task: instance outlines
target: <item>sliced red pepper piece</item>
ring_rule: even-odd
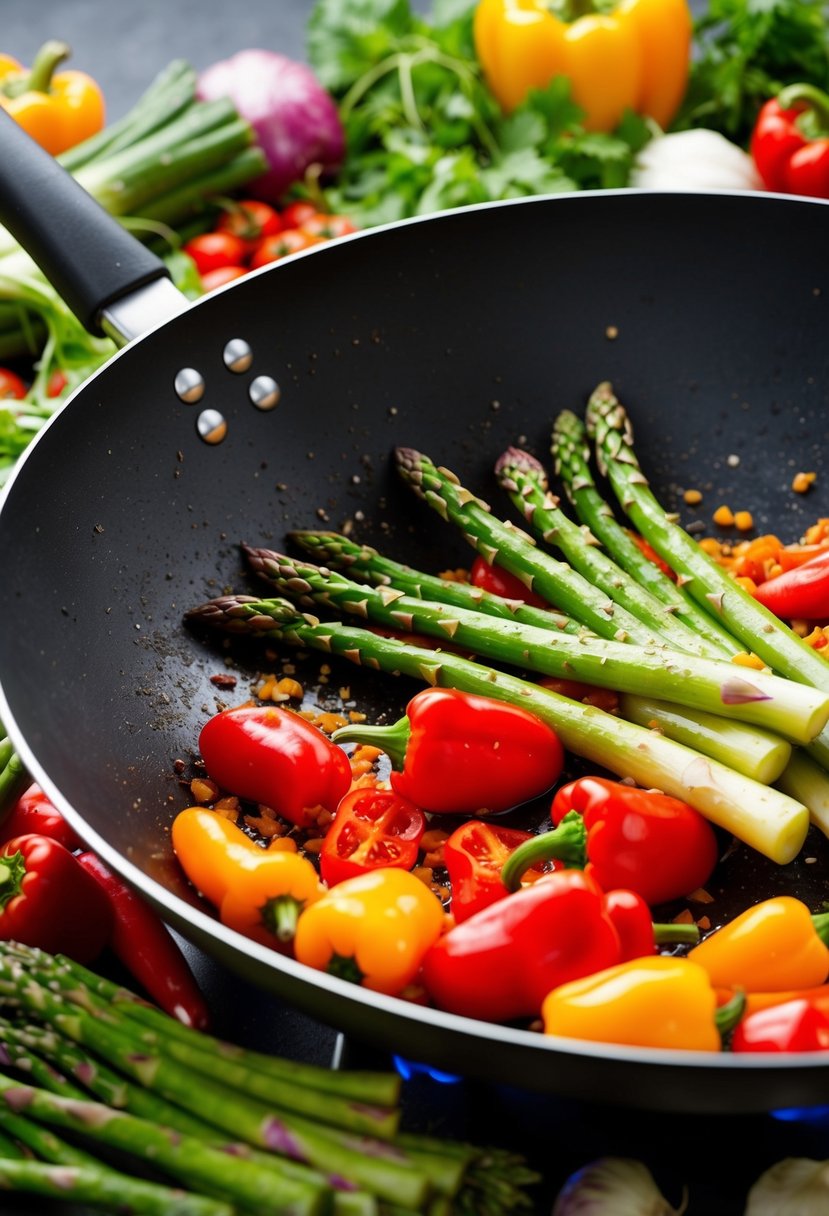
[[[451,912],[457,924],[510,893],[501,878],[501,870],[515,849],[534,838],[531,833],[478,820],[469,820],[454,831],[444,843],[444,860],[451,884]]]
[[[99,885],[80,864],[75,856],[57,840],[34,833],[14,838],[5,844],[0,855],[0,939],[20,942],[53,954],[62,953],[82,964],[94,961],[109,943],[113,920],[110,905]]]
[[[477,556],[470,567],[470,584],[488,592],[510,600],[519,600],[531,606],[543,608],[551,608],[551,604],[525,586],[518,577],[503,569],[486,561],[483,557]]]
[[[329,886],[376,868],[392,866],[411,870],[417,862],[419,845],[426,826],[426,817],[417,806],[392,790],[370,786],[355,788],[339,803],[331,826],[326,834],[320,853],[320,874]]]
[[[749,1014],[738,1024],[733,1033],[731,1047],[735,1053],[756,1052],[796,1052],[829,1050],[829,1016],[821,1009],[807,999],[794,999]]]
[[[776,615],[784,619],[829,620],[829,551],[823,551],[803,564],[788,570],[760,584],[753,593],[756,599]]]

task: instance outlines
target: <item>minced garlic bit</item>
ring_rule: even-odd
[[[683,498],[686,504],[691,506],[698,505],[702,500],[702,493],[697,489],[689,489],[684,492]]]
[[[608,340],[615,340],[619,334],[619,330],[617,326],[613,325],[608,325],[605,331],[605,335]]]
[[[722,505],[715,510],[712,517],[715,524],[721,527],[729,527],[734,525],[734,515],[730,508],[726,505]]]
[[[796,493],[801,494],[805,494],[811,487],[815,481],[817,476],[815,472],[798,472],[794,477],[790,488]]]

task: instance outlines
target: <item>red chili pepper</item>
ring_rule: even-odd
[[[549,603],[525,586],[518,577],[503,569],[486,561],[483,557],[477,556],[471,565],[469,579],[472,585],[490,593],[512,600],[519,600],[531,606],[545,608],[552,607]]]
[[[497,1023],[538,1014],[546,994],[561,984],[621,962],[620,938],[606,907],[604,895],[596,883],[579,870],[561,870],[545,876],[474,915],[448,931],[429,950],[424,958],[422,976],[428,995],[441,1010]]]
[[[333,743],[322,731],[293,711],[276,707],[243,706],[224,710],[209,719],[200,732],[199,747],[208,775],[223,789],[240,797],[269,807],[295,825],[307,826],[314,822],[315,814],[320,807],[333,812],[350,787],[352,778],[350,763],[344,751]]]
[[[786,619],[803,618],[809,620],[823,620],[829,617],[829,550],[820,553],[806,562],[769,579],[757,586],[753,593],[756,599],[779,617]]]
[[[803,83],[790,85],[760,108],[751,136],[750,150],[763,184],[770,190],[829,199],[829,113],[829,95],[811,85]]]
[[[376,868],[393,866],[411,871],[417,860],[419,844],[426,826],[425,816],[419,808],[393,791],[372,786],[355,788],[339,803],[334,820],[325,837],[320,852],[320,874],[329,886]]]
[[[37,784],[32,784],[11,807],[8,813],[0,823],[0,846],[18,836],[32,834],[44,836],[58,841],[72,852],[83,847],[83,843],[74,830]]]
[[[451,884],[451,909],[455,922],[459,923],[504,897],[509,893],[501,878],[501,870],[514,850],[534,837],[531,833],[477,820],[469,820],[454,831],[444,843],[444,860]]]
[[[718,859],[717,837],[710,823],[692,807],[668,795],[592,775],[574,781],[557,790],[550,813],[556,829],[536,837],[512,856],[503,875],[506,885],[514,890],[525,867],[545,859],[559,857],[567,864],[583,866],[603,889],[625,888],[637,892],[651,906],[688,895],[707,881]]]
[[[829,1050],[829,1015],[807,999],[795,999],[750,1013],[737,1026],[732,1035],[731,1048],[735,1053],[758,1052],[796,1052]]]
[[[106,896],[73,854],[58,841],[36,834],[27,834],[7,841],[0,855],[0,939],[16,941],[53,953],[62,953],[83,964],[94,961],[108,944],[112,928],[112,913]]]
[[[208,1008],[186,960],[167,927],[145,899],[111,872],[102,860],[89,851],[78,854],[77,862],[96,883],[108,902],[112,926],[108,944],[114,953],[151,998],[166,1012],[186,1025],[202,1030],[209,1025]]]
[[[405,716],[390,726],[347,726],[333,733],[334,741],[354,741],[375,745],[386,752],[395,768],[390,777],[392,788],[426,811],[436,813],[478,814],[505,810],[543,793],[553,785],[563,769],[563,746],[553,730],[529,711],[496,699],[446,688],[429,688],[415,695],[408,704]]]

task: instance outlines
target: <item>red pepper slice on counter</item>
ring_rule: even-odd
[[[187,961],[164,923],[145,899],[116,876],[95,853],[87,851],[77,855],[77,861],[103,892],[111,909],[112,929],[108,943],[114,953],[151,998],[166,1012],[186,1025],[202,1030],[209,1025],[208,1008]]]
[[[769,190],[829,199],[829,95],[809,84],[797,83],[787,87],[760,108],[751,136],[750,150],[763,183]]]
[[[470,567],[469,581],[472,585],[490,593],[512,600],[520,600],[528,605],[543,608],[551,608],[549,602],[540,597],[525,586],[518,577],[503,569],[486,561],[483,557],[477,556]]]
[[[113,920],[109,901],[97,882],[84,868],[73,854],[58,841],[36,834],[27,834],[7,841],[0,855],[0,939],[19,942],[52,953],[62,953],[83,964],[94,961],[110,941]]]
[[[604,778],[590,776],[578,779],[557,790],[550,813],[556,829],[539,835],[518,850],[507,863],[503,877],[508,888],[515,889],[525,868],[547,858],[561,858],[566,864],[583,866],[604,890],[627,888],[636,892],[651,906],[686,896],[703,885],[711,875],[718,857],[717,837],[710,823],[697,811],[680,800],[664,794]]]
[[[501,870],[515,849],[534,838],[531,833],[477,820],[469,820],[454,831],[444,843],[444,861],[450,880],[452,896],[451,909],[455,922],[459,923],[504,897],[509,893],[501,878]]]
[[[199,749],[208,774],[223,789],[237,796],[269,807],[295,825],[306,826],[312,824],[320,807],[333,812],[350,787],[352,778],[350,763],[346,754],[319,729],[293,711],[277,707],[244,705],[220,711],[206,722],[199,735]]]
[[[740,1021],[733,1032],[731,1048],[736,1053],[759,1052],[796,1052],[829,1050],[829,1015],[807,999],[794,999],[789,1001],[750,1013]]]
[[[411,870],[417,861],[419,845],[426,826],[425,816],[417,806],[393,791],[373,786],[355,788],[346,795],[337,808],[334,820],[326,835],[320,851],[320,874],[329,886],[376,868],[393,866]]]
[[[753,593],[756,599],[779,617],[786,619],[825,620],[829,615],[829,551],[825,550],[806,562],[771,578],[757,586]]]
[[[0,846],[18,836],[36,834],[56,840],[73,852],[84,845],[73,829],[43,791],[37,784],[31,784],[11,807],[8,813],[0,822]]]
[[[506,810],[547,791],[560,776],[564,759],[563,746],[553,730],[529,711],[496,699],[447,688],[428,688],[415,695],[408,704],[405,716],[390,726],[345,726],[333,734],[333,741],[369,743],[387,752],[394,769],[390,778],[393,789],[426,811],[434,813],[478,814]]]

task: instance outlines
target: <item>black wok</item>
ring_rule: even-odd
[[[546,460],[551,419],[563,406],[579,410],[598,380],[610,379],[631,413],[643,464],[664,501],[682,510],[681,487],[702,488],[706,516],[721,500],[753,511],[757,528],[792,538],[828,507],[823,483],[829,377],[829,223],[822,203],[755,195],[604,192],[487,205],[395,225],[324,246],[253,275],[185,309],[175,293],[137,324],[146,330],[77,391],[32,445],[5,494],[0,515],[0,714],[29,769],[95,850],[158,907],[173,926],[226,965],[333,1026],[383,1048],[454,1071],[587,1099],[690,1111],[756,1111],[828,1100],[829,1055],[754,1058],[557,1043],[527,1030],[479,1024],[381,997],[299,966],[223,928],[185,883],[170,849],[169,823],[188,799],[173,766],[192,757],[201,725],[228,697],[209,680],[224,667],[224,650],[181,626],[184,610],[229,588],[248,589],[237,548],[241,541],[283,547],[288,529],[353,522],[358,538],[432,571],[470,561],[464,543],[395,479],[390,453],[397,443],[423,449],[506,514],[491,469],[504,446],[518,441]],[[4,176],[1,220],[17,232],[26,196],[56,203],[32,249],[65,297],[93,329],[103,306],[157,276],[157,265],[97,209],[84,221],[69,181],[26,183],[28,142],[5,130],[15,144],[2,159],[17,170]],[[720,918],[782,889],[800,894],[816,911],[828,891],[826,842],[813,831],[800,858],[784,869],[738,848],[712,883]],[[412,686],[335,663],[330,687],[346,684],[370,718],[400,713]],[[247,389],[258,376],[273,377],[282,391],[276,409],[255,409]],[[263,653],[237,653],[238,701],[246,696],[255,672],[269,669]],[[195,425],[204,408],[218,409],[228,422],[225,441],[210,446]],[[187,404],[175,392],[177,374],[188,367],[202,374],[206,390],[199,404]],[[222,355],[231,338],[249,343],[254,361],[243,373],[227,370]],[[805,499],[790,492],[793,473],[816,470],[816,490]],[[317,657],[300,674],[314,687],[321,668]]]

